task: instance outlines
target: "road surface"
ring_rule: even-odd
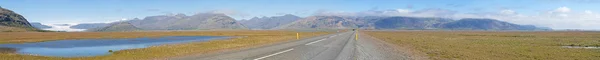
[[[169,60],[411,60],[408,55],[402,54],[398,54],[398,51],[392,47],[388,46],[388,44],[382,44],[381,41],[376,41],[372,39],[359,37],[359,39],[355,41],[355,36],[356,32],[351,31],[347,32],[325,35],[306,39],[287,42],[276,44],[260,47],[247,49],[236,51],[222,52],[217,54],[213,54],[198,56],[192,56],[178,57]],[[358,36],[363,36],[362,34]]]

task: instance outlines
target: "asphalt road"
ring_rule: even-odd
[[[255,48],[247,49],[236,51],[223,52],[215,54],[204,55],[200,56],[189,56],[174,58],[169,60],[412,60],[407,57],[408,55],[401,54],[397,54],[396,50],[385,44],[381,44],[381,41],[377,41],[367,38],[359,37],[359,40],[355,40],[355,32],[351,31],[350,32],[346,32],[326,35],[305,39],[276,44]],[[358,36],[363,36],[362,34]]]

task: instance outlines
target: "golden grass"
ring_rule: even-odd
[[[410,48],[424,53],[432,59],[437,60],[595,60],[600,59],[600,49],[585,49],[563,48],[560,46],[570,45],[595,46],[600,45],[600,32],[496,32],[474,31],[368,31],[367,34],[385,41],[401,46]]]
[[[11,27],[5,26],[0,26],[0,32],[23,32],[30,31],[24,28]]]
[[[0,54],[0,60],[40,60],[38,59],[47,60],[133,60],[156,59],[175,57],[180,56],[201,54],[223,50],[259,46],[269,44],[276,42],[280,42],[284,41],[295,40],[296,36],[296,32],[288,31],[180,31],[178,32],[67,32],[53,32],[49,33],[31,32],[22,32],[0,33],[2,43],[13,43],[34,42],[47,41],[59,39],[76,39],[99,38],[127,38],[148,37],[171,36],[239,36],[244,38],[235,38],[224,40],[215,40],[204,42],[195,42],[180,44],[165,45],[139,49],[124,50],[115,52],[112,54],[104,56],[70,58],[48,57],[41,56],[21,55],[13,53],[7,54]],[[328,32],[299,32],[302,38],[306,38],[319,35],[328,34]]]

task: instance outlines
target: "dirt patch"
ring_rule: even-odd
[[[8,53],[15,53],[17,50],[13,48],[8,48],[0,47],[0,52],[1,54]]]
[[[371,36],[367,34],[361,33],[360,32],[360,37],[359,38],[369,39],[376,43],[380,43],[384,45],[392,47],[396,49],[395,52],[396,53],[404,55],[408,55],[408,58],[414,60],[430,60],[428,56],[424,53],[414,49],[411,49],[411,46],[407,45],[396,45],[377,38]]]
[[[600,47],[596,46],[562,46],[560,47],[567,48],[577,48],[590,49],[600,49]]]

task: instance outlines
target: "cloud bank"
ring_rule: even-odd
[[[42,24],[45,25],[50,26],[53,28],[43,29],[44,30],[59,31],[73,32],[84,31],[87,29],[78,29],[70,28],[70,27],[78,24]]]

